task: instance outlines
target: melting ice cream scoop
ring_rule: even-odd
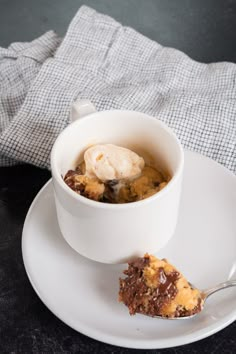
[[[131,178],[139,175],[144,167],[145,164],[144,159],[134,152],[126,148],[118,146],[111,144],[101,144],[99,145],[95,145],[87,149],[84,155],[84,159],[86,167],[86,175],[91,178],[96,177],[102,181],[114,180],[114,179],[118,180],[126,178]]]

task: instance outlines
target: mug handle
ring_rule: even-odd
[[[70,122],[73,122],[81,118],[97,111],[95,107],[90,100],[86,99],[78,99],[73,102],[70,113]]]

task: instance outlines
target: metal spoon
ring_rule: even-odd
[[[187,319],[192,318],[199,314],[203,309],[206,301],[209,297],[210,296],[216,292],[231,287],[236,286],[236,280],[228,280],[228,281],[221,283],[213,287],[201,291],[201,297],[203,301],[202,304],[202,310],[199,312],[189,316],[175,317],[166,317],[158,315],[153,317],[158,318],[169,320],[174,320]],[[190,283],[189,283],[192,288],[195,289],[196,287]]]

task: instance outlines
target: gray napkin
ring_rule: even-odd
[[[14,159],[17,158],[14,153],[20,132],[15,128],[12,129],[12,124],[20,124],[20,118],[18,122],[19,115],[17,115],[21,108],[26,96],[29,91],[31,86],[41,67],[45,60],[53,55],[59,44],[60,40],[53,31],[50,31],[30,43],[12,43],[8,49],[0,48],[0,134],[1,144],[5,144],[2,138],[5,133],[6,139],[12,140],[12,150],[10,154],[4,154],[2,147],[0,150],[0,166],[12,165],[21,162]],[[31,140],[31,135],[27,137]],[[27,124],[26,120],[23,124]]]
[[[68,125],[70,106],[76,98],[89,98],[99,110],[110,109],[131,109],[147,113],[167,123],[176,133],[185,148],[199,152],[212,158],[236,173],[236,65],[231,63],[202,64],[192,60],[186,55],[178,50],[164,47],[129,28],[121,25],[111,18],[83,5],[72,21],[63,42],[58,46],[59,40],[52,32],[29,44],[17,45],[12,45],[9,49],[13,54],[3,49],[0,52],[0,103],[1,121],[0,150],[1,156],[0,163],[4,165],[18,161],[30,163],[42,167],[49,168],[50,154],[53,143],[58,135]]]

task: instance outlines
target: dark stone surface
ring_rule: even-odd
[[[35,38],[51,28],[57,31],[60,35],[64,35],[68,25],[75,13],[83,3],[113,17],[124,24],[132,27],[152,39],[163,45],[178,48],[194,59],[202,62],[223,61],[231,61],[236,62],[236,33],[235,29],[236,13],[236,1],[232,0],[184,0],[178,1],[172,0],[67,0],[0,0],[0,46],[6,46],[14,41],[27,41]]]
[[[236,17],[236,1],[224,0],[184,0],[180,1],[170,0],[102,0],[98,1],[62,0],[0,0],[0,46],[6,46],[14,41],[32,40],[49,29],[55,29],[59,34],[63,35],[71,19],[81,4],[86,4],[100,11],[108,14],[125,24],[133,27],[142,33],[164,45],[171,46],[182,50],[193,58],[204,62],[219,61],[223,60],[236,62],[236,33],[235,29]],[[17,167],[7,168],[0,168],[0,353],[132,353],[137,351],[104,344],[76,332],[57,319],[42,303],[32,288],[25,272],[22,260],[21,247],[21,236],[24,219],[28,209],[36,193],[50,177],[50,173],[31,166],[22,165]],[[163,350],[138,351],[142,353],[236,353],[236,322],[220,332],[201,341],[181,347]]]

